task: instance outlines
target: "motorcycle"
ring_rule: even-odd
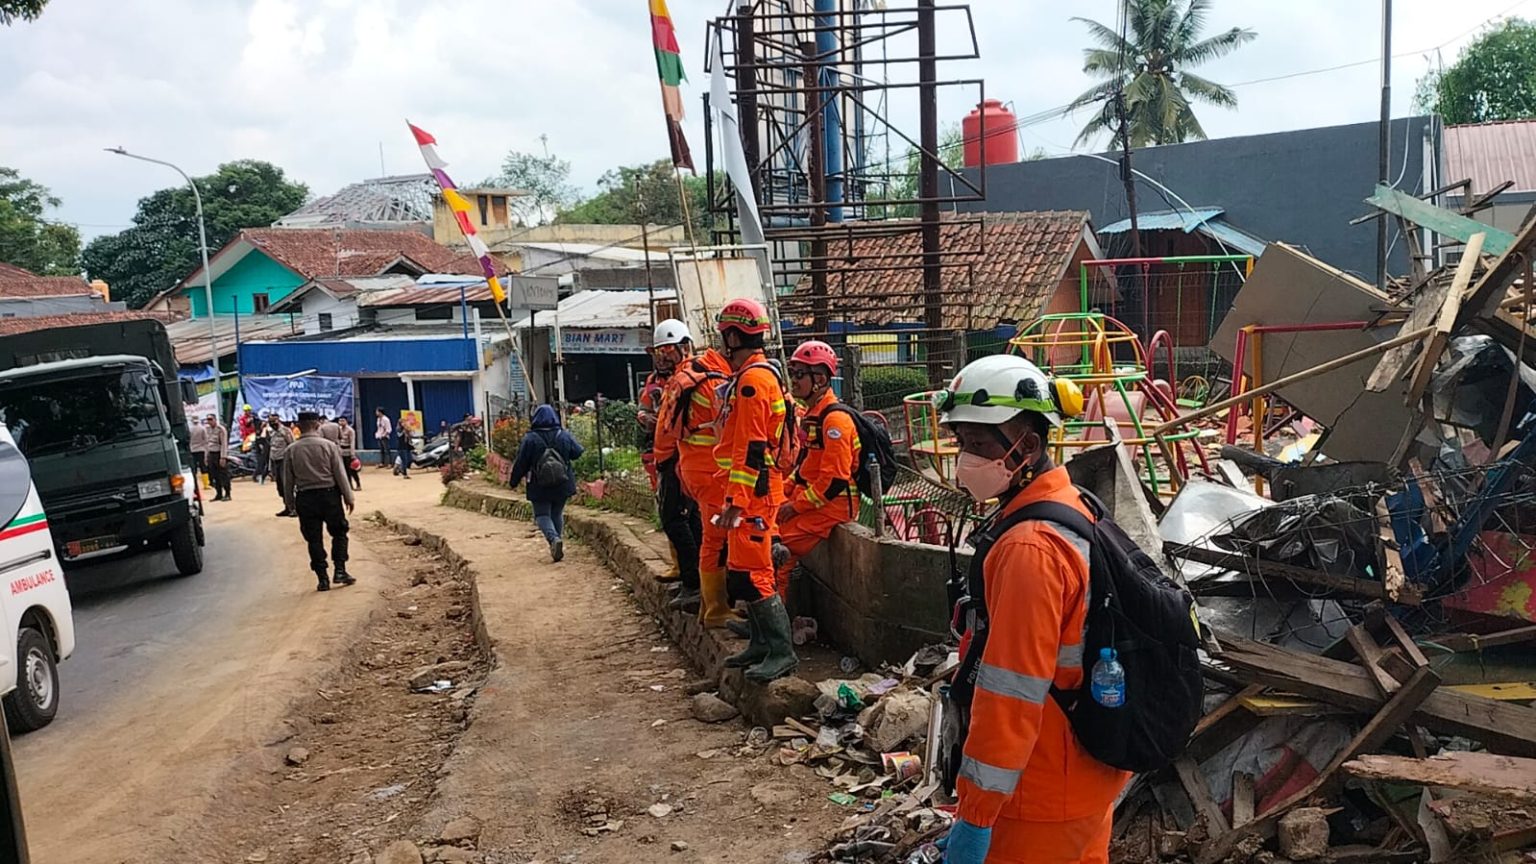
[[[413,466],[433,467],[443,464],[449,460],[452,447],[452,436],[448,434],[439,434],[426,442],[417,449],[413,461]]]

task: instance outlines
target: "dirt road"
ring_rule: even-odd
[[[364,543],[354,546],[355,589],[316,594],[295,520],[274,518],[277,501],[272,489],[237,483],[234,502],[210,504],[206,571],[188,580],[163,580],[155,558],[92,571],[80,582],[117,583],[81,597],[76,658],[60,666],[64,689],[60,718],[52,726],[16,741],[17,764],[34,862],[42,864],[110,864],[171,860],[180,842],[198,832],[201,813],[215,800],[221,775],[235,759],[273,739],[290,703],[323,674],[383,599],[378,586],[384,570]],[[385,496],[409,496],[429,507],[440,489],[433,478],[393,484],[368,474],[360,511]]]

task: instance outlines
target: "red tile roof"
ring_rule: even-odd
[[[0,298],[7,297],[13,298],[79,295],[91,293],[91,286],[81,278],[74,276],[15,276],[0,270]]]
[[[324,277],[375,276],[399,259],[406,258],[426,272],[449,273],[480,273],[479,262],[465,251],[451,249],[414,230],[365,230],[254,228],[244,229],[218,253],[222,256],[232,245],[244,241],[306,279]],[[181,281],[182,286],[195,283],[201,272],[200,266]]]
[[[944,215],[941,236],[944,295],[944,328],[986,331],[1002,324],[1029,321],[1044,312],[1046,304],[1065,279],[1077,278],[1068,270],[1083,238],[1090,215],[1082,210]],[[830,255],[846,257],[851,263],[829,262],[828,292],[832,318],[868,325],[923,321],[921,241],[916,229],[905,229],[886,236],[859,238],[850,245],[832,242]],[[810,278],[802,277],[793,294],[779,304],[794,318],[809,318]]]
[[[35,275],[31,272],[21,267],[3,262],[0,262],[0,279],[23,277],[31,277]]]
[[[4,336],[62,327],[75,326],[161,317],[140,311],[114,311],[46,316],[9,318],[0,319],[0,336]]]
[[[1473,194],[1480,194],[1508,180],[1515,181],[1510,191],[1536,191],[1536,121],[1523,120],[1446,127],[1444,131],[1445,154],[1448,177],[1453,180],[1473,179]]]

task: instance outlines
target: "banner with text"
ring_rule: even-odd
[[[562,328],[560,349],[567,354],[644,354],[646,350],[645,330],[636,328],[590,328],[586,329]]]
[[[328,418],[343,416],[352,417],[354,408],[354,381],[350,378],[312,375],[297,377],[248,377],[243,378],[244,404],[251,405],[256,414],[263,417],[272,412],[287,421],[295,421],[300,411],[314,411]]]

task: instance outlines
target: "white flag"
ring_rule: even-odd
[[[759,245],[765,242],[762,223],[753,193],[749,168],[741,142],[739,122],[735,105],[731,98],[724,69],[720,30],[716,28],[710,46],[710,63],[712,71],[710,106],[715,115],[722,139],[722,148],[726,171],[736,191],[739,223],[743,244],[748,245]],[[753,74],[748,70],[742,74]]]

